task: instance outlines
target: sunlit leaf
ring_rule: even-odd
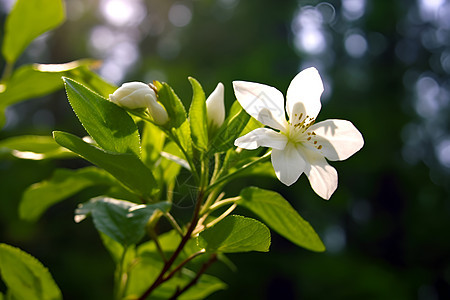
[[[60,290],[54,281],[47,268],[46,268],[35,258],[21,250],[6,244],[0,244],[0,271],[3,281],[8,289],[8,294],[13,297],[7,299],[40,299],[51,300],[62,299],[62,295]]]
[[[95,64],[96,62],[92,60],[79,60],[63,64],[35,64],[22,66],[16,69],[9,80],[1,84],[0,85],[0,126],[3,126],[5,120],[4,111],[6,107],[25,100],[42,96],[49,94],[64,87],[60,76],[74,76],[74,74],[81,74],[81,70],[88,70],[88,66]]]
[[[191,105],[189,111],[190,126],[191,130],[192,138],[194,145],[198,148],[202,150],[206,150],[208,146],[208,138],[206,108],[206,100],[204,92],[201,85],[195,78],[189,77],[189,80],[192,86],[193,91],[193,95]]]
[[[262,223],[253,219],[236,215],[228,216],[212,227],[205,230],[198,235],[198,243],[199,247],[203,248],[208,252],[217,252],[230,253],[239,252],[258,251],[265,252],[269,251],[271,240],[269,229]]]
[[[132,203],[127,201],[104,197],[96,197],[87,202],[80,205],[75,212],[75,221],[79,222],[86,218],[90,213],[93,218],[94,224],[97,230],[107,235],[124,246],[127,246],[138,243],[145,235],[145,227],[149,219],[156,210],[167,211],[171,205],[169,202],[160,202],[148,205]]]
[[[1,140],[0,143],[0,153],[3,154],[7,153],[18,158],[34,160],[39,160],[53,158],[67,158],[74,157],[73,153],[57,144],[51,136],[46,136],[26,135],[24,136],[15,136]]]
[[[74,79],[78,82],[88,87],[95,92],[108,100],[110,94],[111,94],[119,87],[107,81],[92,70],[100,67],[101,63],[100,61],[94,61],[92,67],[85,66],[81,66],[81,67],[73,70],[66,76]]]
[[[64,78],[66,90],[69,101],[77,116],[88,133],[102,148],[108,151],[120,153],[133,153],[140,157],[140,139],[137,127],[130,115],[123,109],[109,101],[77,82],[68,78]]]
[[[275,192],[253,187],[242,190],[240,194],[242,198],[238,204],[247,208],[257,215],[272,229],[295,244],[310,250],[320,252],[325,250],[325,247],[317,234],[308,222],[304,220],[290,204],[279,194]]]
[[[88,187],[96,185],[116,185],[118,183],[110,174],[103,170],[95,167],[87,167],[77,170],[61,169],[57,169],[49,180],[36,183],[27,188],[23,194],[19,207],[19,214],[22,219],[29,221],[35,221],[51,206],[67,198]]]
[[[142,196],[148,199],[157,189],[157,184],[150,169],[145,166],[141,160],[136,155],[127,153],[123,154],[107,152],[83,141],[83,140],[71,134],[62,132],[55,131],[53,134],[56,142],[62,146],[72,151],[94,164],[106,170],[134,193]]]
[[[64,4],[62,0],[17,0],[12,10],[8,16],[5,23],[5,31],[2,49],[3,55],[7,62],[14,63],[31,41],[43,33],[59,26],[65,19]]]

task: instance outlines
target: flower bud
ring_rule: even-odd
[[[157,100],[153,98],[148,93],[145,97],[147,98],[149,104],[148,107],[149,112],[153,119],[156,124],[160,125],[164,125],[169,119],[168,114],[164,107],[156,101]]]
[[[217,87],[215,89],[209,96],[206,101],[207,115],[208,123],[214,126],[219,127],[223,124],[225,117],[224,94],[224,87],[222,83],[218,83]]]
[[[130,83],[125,83],[112,94],[109,95],[110,101],[124,108],[129,109],[148,109],[151,116],[156,124],[161,125],[165,124],[168,120],[168,115],[166,111],[162,105],[157,102],[157,97],[155,91],[148,85],[144,83],[140,82],[128,82]]]
[[[110,101],[120,106],[128,109],[132,109],[147,108],[149,105],[149,99],[144,96],[148,95],[156,101],[156,95],[154,91],[147,84],[140,82],[128,82],[130,83],[125,83],[113,93],[114,94],[109,95]]]

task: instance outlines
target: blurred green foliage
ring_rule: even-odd
[[[133,80],[148,81],[155,79],[169,82],[181,99],[189,101],[192,96],[188,76],[194,76],[203,86],[207,96],[220,80],[225,86],[225,98],[229,107],[234,100],[231,80],[246,80],[269,84],[285,92],[292,77],[304,66],[316,65],[328,84],[320,119],[339,118],[351,120],[365,137],[365,147],[350,160],[334,164],[339,173],[339,187],[329,202],[324,201],[312,192],[305,177],[289,189],[271,178],[255,177],[247,181],[237,180],[228,188],[231,196],[250,184],[277,190],[312,224],[324,241],[328,251],[324,253],[306,252],[274,234],[270,253],[229,255],[238,268],[237,274],[218,262],[211,269],[211,274],[219,274],[229,288],[213,295],[209,299],[319,299],[331,297],[338,299],[450,299],[450,243],[448,236],[450,225],[449,169],[443,148],[438,148],[449,135],[448,111],[449,67],[445,59],[449,41],[427,36],[448,33],[448,23],[439,23],[439,16],[449,11],[446,1],[439,14],[426,5],[427,1],[354,1],[365,3],[363,14],[358,17],[357,8],[349,9],[347,1],[329,1],[330,6],[314,1],[245,1],[241,0],[161,1],[124,1],[139,8],[139,12],[126,21],[127,10],[122,9],[122,18],[114,18],[114,4],[122,1],[70,1],[66,2],[67,20],[63,26],[35,42],[17,61],[17,66],[34,61],[42,63],[61,63],[85,57],[105,60],[100,73],[116,83]],[[17,159],[2,155],[0,162],[0,236],[2,241],[26,250],[49,268],[65,299],[109,299],[111,294],[113,265],[90,221],[77,224],[73,222],[74,208],[79,204],[98,192],[88,189],[53,207],[36,223],[27,223],[18,218],[18,205],[23,191],[31,184],[49,178],[56,167],[77,168],[89,165],[82,161],[37,161]],[[63,92],[18,104],[7,110],[8,122],[0,134],[1,139],[23,134],[50,135],[52,130],[64,130],[82,136],[85,132],[71,110]],[[321,53],[298,47],[295,19],[309,6],[320,10],[322,18],[319,28],[325,34],[325,48]],[[367,48],[362,54],[348,41],[352,33],[366,38]],[[424,85],[431,92],[437,83],[439,92],[425,98],[420,92]],[[435,113],[431,115],[428,103],[441,104]],[[334,8],[333,21],[329,17],[329,6]],[[4,23],[6,12],[4,8],[0,19]]]

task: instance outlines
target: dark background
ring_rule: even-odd
[[[274,189],[283,194],[320,235],[328,249],[326,253],[313,253],[296,247],[274,233],[270,254],[253,253],[230,255],[240,270],[236,274],[218,263],[209,271],[229,284],[228,290],[215,293],[209,299],[419,299],[423,300],[450,299],[450,198],[450,121],[450,2],[445,0],[391,1],[349,0],[322,2],[317,1],[213,0],[181,1],[67,0],[67,21],[60,28],[37,39],[20,59],[18,65],[31,62],[60,63],[86,57],[103,59],[103,66],[98,73],[113,82],[162,80],[169,83],[183,100],[189,102],[191,91],[187,76],[198,78],[208,95],[219,81],[224,82],[226,102],[229,107],[234,99],[231,82],[238,79],[265,83],[285,92],[290,81],[300,70],[310,66],[318,68],[325,82],[322,111],[317,119],[338,118],[351,120],[365,137],[365,147],[348,161],[331,163],[339,172],[339,187],[328,202],[313,193],[304,175],[290,189],[275,180],[259,177],[237,182],[230,187],[230,194],[250,185]],[[35,225],[18,220],[17,207],[23,190],[32,183],[48,178],[56,167],[77,168],[87,164],[82,161],[27,161],[16,159],[0,159],[0,241],[19,247],[33,255],[49,268],[66,299],[111,299],[113,264],[90,222],[73,223],[73,211],[77,204],[86,200],[99,190],[89,189],[53,207]],[[61,91],[50,96],[21,103],[8,109],[8,123],[0,133],[0,138],[24,134],[50,135],[52,130],[65,130],[82,136],[84,132]],[[13,1],[1,0],[0,5],[2,23]]]

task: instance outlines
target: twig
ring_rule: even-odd
[[[196,284],[202,274],[217,260],[217,254],[213,253],[215,254],[212,254],[210,259],[207,262],[203,264],[201,268],[196,275],[185,287],[181,289],[176,291],[172,297],[168,299],[175,299],[185,292],[190,288]]]
[[[164,281],[166,281],[173,277],[179,270],[185,266],[185,265],[196,257],[200,255],[205,253],[205,250],[203,249],[199,251],[195,253],[194,253],[187,258],[171,271],[168,275],[164,277]]]
[[[171,267],[175,261],[178,256],[181,252],[188,241],[191,237],[191,235],[195,228],[196,228],[199,217],[199,213],[202,201],[203,201],[204,191],[200,189],[197,199],[196,207],[195,207],[193,216],[191,222],[187,231],[183,237],[180,243],[175,251],[169,259],[164,265],[159,275],[152,285],[143,293],[139,300],[143,300],[147,298],[151,293],[155,289],[164,282],[168,280],[167,277],[164,276]]]

